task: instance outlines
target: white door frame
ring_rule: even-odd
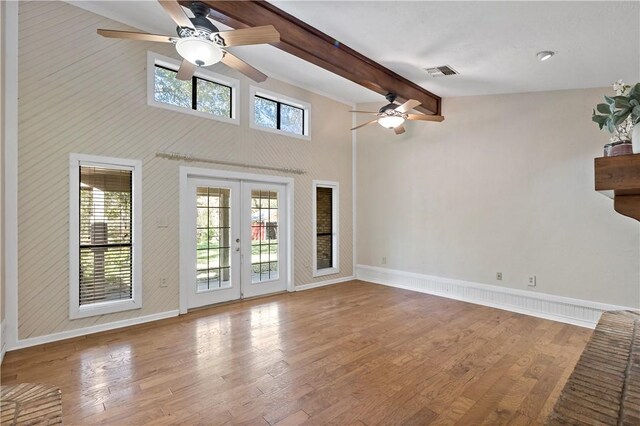
[[[182,220],[190,215],[188,178],[203,178],[245,180],[250,181],[281,184],[285,184],[286,209],[287,213],[286,236],[287,245],[286,250],[286,279],[287,291],[294,291],[293,281],[294,217],[293,211],[294,191],[294,179],[290,177],[274,176],[214,169],[179,166],[179,252],[180,274],[179,297],[179,310],[181,315],[187,313],[188,307],[187,293],[189,284],[188,279],[189,274],[187,268],[191,261],[186,257],[189,241],[186,237],[191,230],[187,229],[189,221]]]

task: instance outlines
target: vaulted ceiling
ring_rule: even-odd
[[[272,1],[280,8],[424,88],[442,97],[524,92],[608,86],[619,78],[633,83],[640,78],[640,2],[594,1],[515,1],[509,2],[417,1]],[[352,103],[383,101],[382,96],[271,46],[247,46],[235,48],[232,52],[273,77]],[[78,6],[145,31],[173,34],[176,27],[155,1],[92,1],[69,1]],[[429,77],[423,68],[446,64],[461,74],[449,77]],[[537,61],[535,54],[542,50],[556,51],[557,55],[545,62]]]

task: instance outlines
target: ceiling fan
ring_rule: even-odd
[[[353,128],[350,130],[355,130],[365,126],[376,122],[383,127],[394,130],[395,134],[399,135],[406,131],[403,125],[405,120],[431,121],[440,122],[445,118],[440,115],[411,114],[407,112],[421,104],[421,102],[412,99],[407,101],[401,105],[395,103],[396,95],[392,93],[387,93],[386,98],[389,103],[381,108],[378,112],[364,111],[348,111],[351,112],[377,115],[376,119],[367,122]]]
[[[271,25],[226,31],[220,31],[207,17],[210,11],[208,6],[200,2],[195,1],[190,4],[189,8],[195,17],[190,19],[180,4],[175,0],[157,0],[177,25],[177,37],[137,32],[98,29],[97,33],[105,37],[168,43],[175,43],[176,50],[183,59],[176,77],[181,80],[190,80],[198,67],[205,67],[220,62],[244,74],[255,81],[260,82],[266,80],[267,76],[258,70],[227,51],[226,47],[280,42],[280,33]]]

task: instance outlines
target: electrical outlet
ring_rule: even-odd
[[[534,275],[528,277],[528,286],[531,287],[535,287],[536,285],[536,276]]]
[[[167,283],[167,278],[165,277],[160,277],[159,282],[159,287],[162,288],[166,288],[168,286]]]
[[[381,263],[384,265],[386,265],[387,261],[387,259],[385,255],[384,257],[382,257]]]
[[[502,280],[502,272],[497,272],[496,275],[496,280]]]

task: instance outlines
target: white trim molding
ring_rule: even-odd
[[[106,314],[141,308],[143,300],[142,293],[142,161],[138,160],[115,158],[72,153],[69,156],[70,175],[69,182],[70,205],[69,210],[69,319],[75,319]],[[80,225],[80,170],[81,166],[97,167],[120,170],[131,170],[132,176],[132,299],[102,302],[80,305],[80,275],[80,237],[79,233]]]
[[[0,324],[0,364],[1,364],[4,358],[6,351],[6,321],[3,319]]]
[[[547,294],[495,286],[396,270],[364,265],[357,265],[357,279],[384,285],[448,298],[491,307],[575,325],[590,328],[595,328],[603,312],[613,310],[635,310],[631,308]]]
[[[178,316],[179,312],[177,309],[169,311],[112,322],[50,334],[36,337],[19,340],[10,350],[15,350],[39,345],[97,333],[141,324],[160,320]]]
[[[352,274],[356,277],[357,255],[357,136],[358,132],[352,130],[352,192],[351,196],[352,210]],[[352,127],[357,127],[357,122],[356,113],[352,113]],[[357,108],[356,104],[353,104],[351,109],[356,110]]]
[[[298,285],[295,287],[295,291],[302,291],[320,287],[341,283],[353,280],[356,278],[353,275],[348,277],[344,277],[336,279],[317,282],[312,283],[308,284]]]
[[[339,210],[339,183],[334,181],[312,180],[312,199],[312,276],[315,277],[338,274],[340,273],[340,259]],[[332,190],[332,267],[320,269],[317,268],[317,188],[327,188]]]
[[[2,256],[4,256],[5,301],[3,300],[6,318],[6,334],[4,339],[8,349],[12,348],[18,339],[18,188],[18,20],[18,1],[6,1],[1,31],[5,57],[1,58],[5,65],[4,86],[4,91],[2,95],[4,122],[4,162],[3,166],[4,178],[4,205],[5,209],[4,222],[4,244]]]

